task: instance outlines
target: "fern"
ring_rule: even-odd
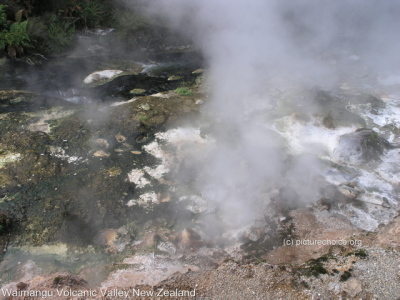
[[[56,23],[53,23],[48,27],[47,38],[45,42],[47,47],[49,51],[54,52],[60,52],[71,46],[74,37],[75,29],[72,25],[66,22],[60,22]]]
[[[8,54],[12,57],[16,57],[18,53],[23,53],[25,48],[31,47],[31,39],[27,31],[28,21],[22,22],[15,22],[10,26],[8,30],[4,29],[0,33],[0,49],[7,49]]]
[[[16,46],[29,47],[31,41],[27,30],[28,22],[29,21],[25,21],[23,22],[17,22],[13,23],[10,27],[9,33],[7,34],[6,35],[6,40],[8,45]]]

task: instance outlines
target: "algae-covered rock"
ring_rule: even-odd
[[[160,183],[150,177],[152,191],[139,191],[137,184],[128,180],[128,173],[136,166],[141,169],[147,167],[152,170],[159,159],[141,149],[152,140],[155,132],[174,122],[181,116],[196,113],[199,109],[192,98],[172,95],[167,99],[148,96],[116,106],[104,106],[99,109],[85,109],[81,107],[66,114],[57,114],[58,118],[48,120],[49,124],[48,132],[32,131],[29,125],[41,120],[42,115],[10,112],[0,120],[5,127],[1,129],[0,146],[5,156],[15,154],[19,160],[8,160],[0,170],[1,190],[7,194],[0,204],[0,210],[5,212],[19,224],[15,232],[15,243],[42,245],[49,242],[64,242],[68,244],[84,245],[92,243],[94,235],[102,228],[117,228],[125,224],[130,220],[147,220],[153,214],[159,214],[163,205],[168,205],[168,201],[158,201],[164,191]],[[147,201],[146,195],[158,200],[152,204],[148,214],[143,214],[143,207],[136,205],[130,206],[126,205],[132,198]]]
[[[170,81],[173,81],[180,80],[184,78],[183,76],[173,75],[167,78],[169,79],[166,80]]]
[[[132,89],[129,93],[135,96],[143,95],[147,92],[146,91],[145,89],[135,88],[137,89]]]
[[[392,147],[387,141],[379,136],[375,131],[368,129],[358,129],[356,132],[344,135],[340,137],[338,145],[334,151],[334,155],[337,159],[348,162],[354,164],[362,164],[367,163],[371,161],[375,161],[379,160],[385,149]]]
[[[69,102],[62,99],[47,96],[38,94],[33,92],[16,90],[0,90],[0,112],[25,111],[23,112],[39,110],[49,108],[55,106],[73,106],[73,104]]]

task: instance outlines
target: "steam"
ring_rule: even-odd
[[[155,0],[147,2],[147,11],[154,17],[164,19],[171,26],[191,38],[206,58],[209,84],[212,98],[209,108],[217,123],[216,138],[217,142],[212,157],[204,168],[199,184],[204,196],[216,204],[221,220],[231,228],[239,227],[251,221],[259,209],[259,201],[262,194],[272,187],[289,185],[297,192],[296,200],[315,200],[318,191],[314,183],[320,169],[314,157],[296,157],[291,165],[291,169],[287,170],[287,158],[282,140],[271,129],[268,120],[263,122],[253,116],[254,111],[264,111],[267,116],[276,104],[270,91],[284,89],[289,86],[299,85],[308,88],[331,88],[348,81],[359,81],[400,67],[400,60],[396,59],[400,49],[400,41],[398,37],[400,1],[356,0],[328,1],[318,0],[285,1],[271,0],[238,1],[226,0],[176,0],[162,1]]]

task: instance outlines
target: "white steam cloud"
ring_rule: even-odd
[[[268,110],[276,104],[268,91],[295,85],[300,85],[310,88],[318,87],[331,88],[342,82],[376,74],[400,67],[400,60],[396,58],[400,52],[399,30],[400,26],[400,2],[396,0],[342,0],[336,1],[314,0],[252,0],[155,0],[146,2],[149,12],[158,17],[165,18],[171,26],[192,38],[207,60],[208,79],[212,95],[211,110],[217,121],[217,146],[212,158],[205,167],[201,182],[201,187],[206,198],[217,204],[222,220],[230,226],[235,227],[250,221],[258,209],[258,201],[261,194],[278,181],[283,181],[297,191],[299,198],[311,198],[316,195],[315,178],[318,174],[318,166],[313,158],[304,157],[293,163],[291,171],[285,174],[286,158],[279,138],[263,123],[251,117],[251,113],[258,110]]]

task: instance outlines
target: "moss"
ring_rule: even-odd
[[[138,121],[139,119],[140,123],[145,125],[147,120],[149,119],[149,116],[144,114],[142,114],[138,116]]]
[[[334,258],[329,254],[327,254],[316,259],[312,259],[306,262],[305,266],[298,269],[299,272],[304,275],[309,277],[312,276],[317,277],[321,274],[328,274],[328,272],[323,263],[328,261],[328,260]]]
[[[108,169],[107,170],[107,174],[108,172],[109,176],[113,176],[112,177],[120,175],[122,172],[122,170],[120,168],[116,167],[112,167]]]
[[[182,96],[192,96],[194,95],[193,91],[185,87],[183,87],[175,89],[175,92]]]
[[[130,92],[130,94],[137,95],[141,95],[147,92],[146,91],[145,89],[141,89],[137,88],[138,89],[132,89]]]
[[[352,275],[349,271],[344,271],[342,275],[340,277],[340,281],[343,282],[348,280]]]
[[[10,175],[5,173],[3,169],[2,171],[0,168],[0,188],[6,188],[8,186],[12,183],[12,179]],[[2,200],[3,199],[0,199],[0,203]]]
[[[353,252],[348,253],[346,256],[350,256],[353,255],[359,258],[367,258],[368,256],[368,254],[366,250],[362,249],[359,249]]]

